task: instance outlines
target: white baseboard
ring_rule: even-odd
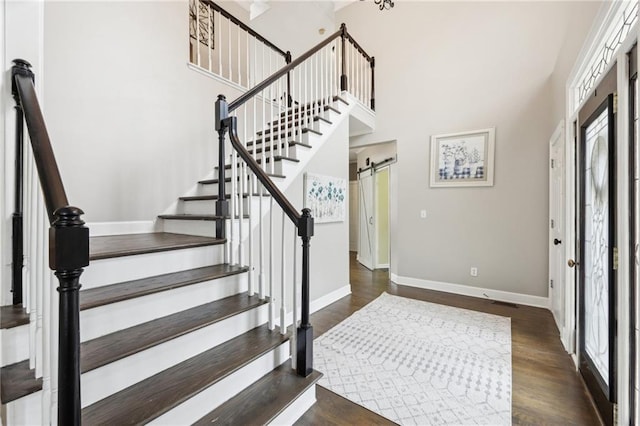
[[[397,284],[427,289],[462,295],[513,303],[518,304],[549,309],[549,299],[546,297],[542,297],[503,291],[478,287],[474,287],[458,284],[442,282],[421,279],[401,276],[391,273],[390,279]]]
[[[310,315],[320,310],[346,296],[351,295],[351,285],[347,284],[317,299],[310,302]],[[293,324],[293,311],[288,311],[285,316],[285,324],[287,327]],[[281,322],[281,315],[274,319],[276,325],[280,326]],[[298,306],[297,313],[297,319],[300,320],[301,314],[301,308]]]
[[[134,234],[157,232],[155,221],[129,221],[127,222],[99,222],[87,223],[86,225],[89,229],[90,235],[91,237],[111,235]]]
[[[351,285],[347,284],[315,300],[310,303],[310,313],[313,313],[337,301],[342,298],[351,294]]]

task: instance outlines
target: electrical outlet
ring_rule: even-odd
[[[478,275],[478,268],[476,267],[471,267],[470,271],[470,275],[474,277],[477,277]]]
[[[420,216],[423,220],[424,219],[427,217],[427,211],[425,210],[421,210],[420,212]]]

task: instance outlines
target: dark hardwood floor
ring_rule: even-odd
[[[514,425],[602,425],[587,394],[586,389],[569,356],[563,348],[558,331],[550,311],[543,309],[519,305],[514,307],[502,304],[495,304],[488,300],[396,285],[390,282],[387,271],[370,271],[358,264],[352,252],[350,274],[352,294],[310,316],[316,337],[324,333],[347,317],[373,300],[384,291],[391,294],[462,308],[510,317],[512,326],[512,419]],[[359,424],[366,425],[393,424],[387,420],[319,386],[317,386],[317,403],[298,420],[297,425],[336,425]]]

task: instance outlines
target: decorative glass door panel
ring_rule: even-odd
[[[615,286],[616,270],[614,263],[615,241],[616,170],[615,157],[615,130],[614,95],[616,88],[616,67],[614,66],[607,74],[579,112],[578,119],[580,125],[577,169],[579,186],[577,208],[579,221],[578,232],[578,278],[579,370],[605,424],[613,425],[616,384],[615,374],[616,366],[615,326],[616,322]]]
[[[584,242],[584,256],[582,262],[584,273],[583,289],[584,293],[584,350],[592,362],[602,383],[608,388],[609,382],[609,334],[610,320],[609,315],[610,299],[609,295],[610,269],[609,255],[611,248],[609,244],[610,237],[609,220],[609,184],[608,173],[609,149],[608,124],[609,112],[606,108],[586,129],[584,144],[585,151],[584,174],[584,223],[585,227]]]

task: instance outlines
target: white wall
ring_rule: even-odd
[[[337,30],[340,24],[336,25],[333,1],[269,1],[270,9],[250,22],[251,27],[284,51],[288,50],[293,54],[293,59],[305,52]],[[324,34],[319,33],[320,28],[326,29]]]
[[[151,220],[214,168],[217,150],[213,119],[214,101],[220,92],[232,100],[240,93],[187,68],[189,57],[188,26],[188,3],[184,1],[168,2],[46,2],[45,9],[44,89],[47,100],[44,111],[70,202],[82,208],[87,222]]]
[[[547,297],[547,219],[548,207],[547,142],[556,124],[552,78],[559,54],[575,56],[577,52],[562,48],[568,29],[585,32],[599,5],[595,3],[519,2],[396,2],[395,9],[383,13],[368,2],[357,2],[337,12],[337,21],[344,21],[365,49],[376,57],[376,132],[354,139],[358,144],[397,139],[397,174],[392,173],[392,185],[398,184],[396,207],[392,205],[392,227],[397,224],[397,233],[392,233],[392,271],[401,276]],[[429,135],[496,127],[495,185],[487,188],[428,188]],[[479,277],[470,278],[469,269],[472,265],[479,269]],[[418,216],[421,209],[428,210],[424,221]]]

